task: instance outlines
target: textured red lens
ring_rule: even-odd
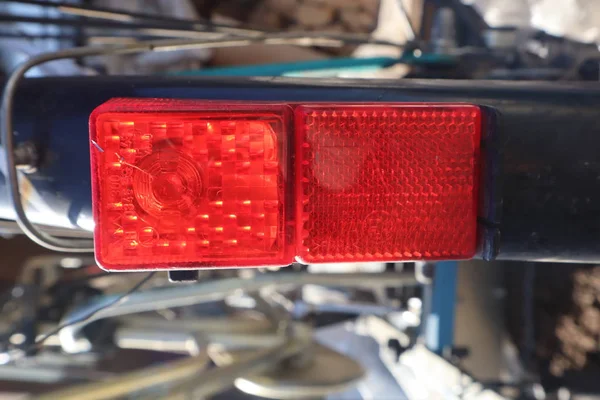
[[[108,270],[166,269],[171,268],[180,269],[209,266],[287,265],[293,258],[293,250],[285,239],[285,203],[284,179],[287,168],[285,106],[223,106],[212,103],[188,101],[128,100],[112,100],[98,108],[91,116],[91,145],[94,209],[96,225],[95,237],[96,255],[100,264]]]
[[[296,109],[297,238],[299,259],[309,263],[347,261],[374,261],[424,259],[454,259],[473,257],[476,246],[476,215],[478,150],[481,125],[480,108],[464,105],[455,106],[379,105],[373,106],[303,106]]]

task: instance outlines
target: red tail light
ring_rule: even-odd
[[[301,182],[297,187],[297,230],[301,246],[297,253],[305,262],[362,261],[377,261],[466,258],[474,255],[476,238],[476,169],[480,124],[479,108],[471,106],[384,106],[301,106],[296,109],[297,169]]]
[[[120,99],[108,102],[94,111],[90,120],[93,195],[96,253],[99,263],[108,270],[179,269],[226,266],[287,265],[296,257],[305,262],[387,261],[470,258],[475,252],[478,149],[481,125],[480,108],[468,105],[422,105],[408,104],[360,105],[228,104],[198,101]]]

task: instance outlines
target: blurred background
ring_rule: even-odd
[[[188,336],[180,342],[172,331],[147,339],[142,333],[182,318],[242,318],[242,323],[259,325],[272,335],[272,309],[282,308],[313,330],[318,342],[334,350],[312,350],[319,356],[305,367],[278,363],[281,373],[258,374],[211,394],[206,398],[316,398],[347,399],[461,398],[600,399],[600,267],[587,264],[485,261],[435,263],[341,264],[330,267],[292,266],[289,273],[321,274],[325,273],[364,274],[362,280],[383,273],[411,278],[393,288],[382,284],[357,289],[356,282],[338,291],[317,279],[309,285],[283,290],[269,300],[267,310],[259,309],[254,296],[227,296],[214,305],[163,307],[145,313],[162,321],[118,330],[123,321],[97,320],[86,333],[94,344],[94,350],[76,356],[65,353],[59,337],[54,334],[43,349],[29,350],[41,333],[54,329],[69,311],[97,296],[124,292],[144,275],[134,274],[105,276],[92,259],[54,254],[29,241],[12,222],[14,213],[8,209],[2,212],[0,286],[4,289],[0,335],[6,361],[0,367],[0,398],[10,399],[56,392],[50,398],[96,398],[89,387],[70,394],[55,391],[71,385],[115,379],[126,372],[179,359],[184,352],[168,346],[188,346]],[[102,0],[61,2],[7,1],[0,3],[0,72],[5,79],[16,66],[33,55],[84,45],[117,45],[158,38],[216,40],[215,44],[201,49],[53,61],[30,69],[27,77],[117,75],[338,78],[383,79],[463,79],[560,81],[598,81],[600,77],[598,46],[600,31],[600,2],[592,0],[267,0]],[[33,184],[25,201],[35,206],[30,218],[62,235],[70,228],[89,236],[85,218],[75,227],[59,208],[55,210]],[[206,366],[223,366],[245,357],[239,345],[227,347],[219,336],[221,347],[206,357]],[[202,273],[200,282],[209,283],[215,278],[242,279],[244,274],[229,271]],[[158,392],[136,393],[135,384],[123,398],[154,398]],[[151,288],[169,288],[173,285],[163,276],[148,281]],[[9,354],[16,349],[30,355],[16,364]],[[266,33],[287,33],[268,43],[260,36]],[[248,40],[242,45],[229,46],[222,36],[225,31],[229,40]],[[244,279],[279,272],[261,270]],[[210,341],[203,327],[200,348]],[[141,14],[155,15],[163,19],[145,18]],[[227,323],[222,333],[231,332]]]

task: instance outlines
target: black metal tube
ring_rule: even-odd
[[[497,159],[485,166],[496,180],[485,184],[488,214],[482,216],[482,230],[494,237],[499,259],[592,262],[600,261],[600,121],[600,83],[569,83],[407,80],[397,81],[331,80],[310,80],[282,78],[251,79],[170,77],[100,77],[94,78],[33,79],[24,81],[15,104],[15,124],[21,141],[33,136],[46,140],[48,149],[58,154],[66,154],[81,165],[82,170],[74,171],[70,163],[57,161],[53,168],[43,167],[38,172],[42,178],[52,176],[52,184],[40,181],[36,185],[46,185],[46,200],[52,202],[59,187],[63,196],[56,202],[68,199],[79,204],[71,218],[89,208],[88,135],[87,118],[94,107],[113,97],[155,97],[279,101],[361,102],[378,101],[401,102],[465,102],[484,106],[489,117],[484,145]],[[0,213],[7,206],[0,197]],[[31,120],[44,122],[32,125]]]

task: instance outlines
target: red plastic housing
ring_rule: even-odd
[[[307,263],[471,258],[476,251],[477,185],[481,116],[479,107],[464,105],[453,106],[433,105],[380,105],[342,106],[316,105],[298,107],[295,112],[297,157],[296,172],[300,182],[297,186],[297,215],[298,259]]]
[[[216,103],[190,101],[117,99],[104,104],[94,111],[90,120],[93,198],[96,259],[107,270],[175,269],[229,266],[286,265],[293,259],[293,244],[286,241],[285,229],[286,211],[285,179],[287,172],[287,119],[285,106],[270,106],[224,105]]]
[[[476,248],[479,150],[482,111],[473,105],[416,104],[270,104],[148,99],[116,99],[97,108],[90,117],[92,176],[96,258],[106,270],[178,269],[286,265],[296,259],[308,263],[364,261],[397,261],[421,259],[457,259],[473,257]]]

